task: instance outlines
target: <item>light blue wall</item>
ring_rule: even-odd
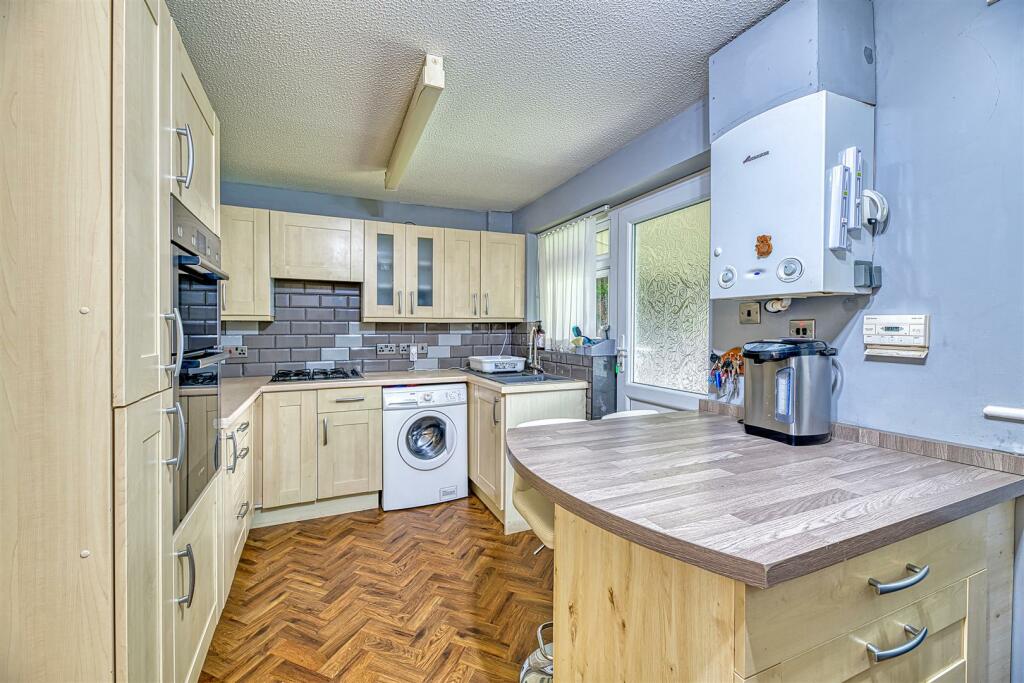
[[[604,204],[617,204],[706,168],[709,162],[707,102],[701,101],[660,124],[536,200],[512,213],[516,233],[535,233],[560,223]]]
[[[222,204],[293,212],[402,223],[409,222],[420,225],[480,230],[493,230],[507,232],[511,230],[511,214],[504,212],[492,212],[445,208],[368,199],[231,182],[222,182],[221,187],[221,200]]]

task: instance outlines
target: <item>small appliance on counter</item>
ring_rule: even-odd
[[[785,338],[783,339],[754,341],[743,345],[742,353],[744,360],[744,425],[746,433],[766,437],[796,446],[829,442],[832,418],[832,395],[835,384],[834,380],[833,359],[837,351],[824,341],[804,338]]]

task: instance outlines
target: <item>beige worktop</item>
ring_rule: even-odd
[[[271,383],[268,376],[232,378],[222,378],[220,385],[220,417],[217,427],[224,428],[230,426],[263,393],[279,391],[290,391],[328,389],[342,387],[421,385],[453,383],[466,383],[485,387],[503,394],[534,393],[580,389],[587,389],[587,381],[570,380],[515,384],[511,385],[489,380],[472,374],[453,369],[449,370],[434,370],[369,372],[361,379]]]
[[[648,416],[509,430],[506,437],[509,460],[517,473],[563,509],[628,541],[749,585],[764,588],[799,577],[969,515],[1024,494],[1024,476],[838,439],[822,445],[794,447],[746,434],[735,418],[694,412],[677,412]]]

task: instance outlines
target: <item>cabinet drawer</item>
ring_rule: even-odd
[[[359,410],[381,410],[381,387],[345,387],[347,388],[327,389],[317,391],[318,413],[326,413]]]
[[[986,565],[986,545],[988,516],[994,509],[964,518],[819,571],[765,590],[739,585],[737,589],[737,643],[735,651],[735,669],[742,676],[750,676],[912,603],[927,595],[984,569]],[[914,586],[880,595],[869,583],[869,578],[888,583],[914,576],[907,564],[930,567],[927,576]]]
[[[786,661],[747,680],[759,683],[783,683],[789,681],[854,681],[869,680],[874,683],[912,681],[926,681],[953,675],[946,680],[956,680],[956,672],[965,670],[965,638],[967,630],[968,581],[959,581],[894,612],[823,644],[795,658]],[[875,663],[867,648],[868,643],[882,650],[890,650],[906,644],[915,637],[904,630],[904,624],[918,629],[927,628],[927,635],[912,651]]]

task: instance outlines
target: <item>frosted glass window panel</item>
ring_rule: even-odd
[[[417,305],[426,307],[433,306],[433,239],[419,237],[417,241]]]
[[[376,258],[377,280],[376,303],[380,306],[390,306],[394,304],[394,263],[395,255],[393,234],[377,234],[377,254]]]
[[[706,393],[709,349],[709,290],[710,202],[706,201],[634,225],[634,312],[632,381],[639,384],[700,394]]]

